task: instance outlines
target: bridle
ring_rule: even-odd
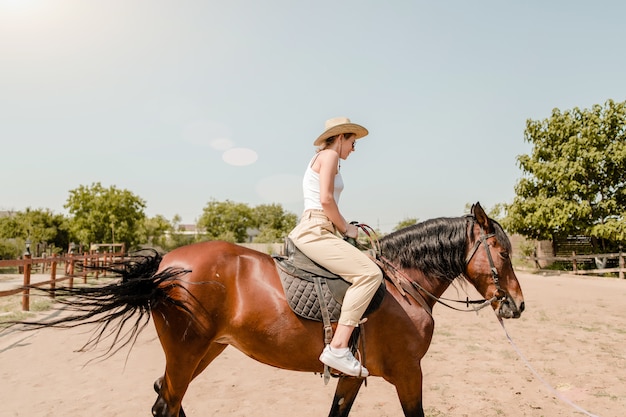
[[[428,305],[421,293],[423,293],[433,300],[453,310],[464,312],[476,312],[490,305],[496,301],[504,301],[507,297],[506,292],[500,287],[500,278],[489,249],[489,245],[486,240],[497,235],[495,233],[485,234],[481,226],[479,226],[480,234],[479,239],[475,241],[465,260],[466,268],[482,244],[484,246],[488,259],[493,281],[496,288],[494,296],[489,299],[471,300],[467,296],[465,300],[456,300],[438,297],[431,293],[418,283],[412,280],[392,262],[382,255],[381,245],[375,232],[369,225],[352,222],[356,227],[362,230],[368,237],[376,255],[372,259],[386,272],[392,282],[403,296],[407,292],[418,302],[424,307],[427,312],[432,316],[432,310]],[[447,304],[445,301],[465,304],[467,309],[460,309]],[[469,308],[471,304],[477,306]],[[410,287],[405,284],[410,282]]]
[[[494,301],[502,301],[506,299],[506,292],[501,288],[500,283],[500,278],[492,257],[487,240],[488,239],[495,236],[495,233],[485,234],[482,228],[479,225],[480,234],[479,239],[475,241],[473,246],[466,258],[465,262],[466,266],[467,266],[473,257],[480,246],[483,245],[488,259],[493,281],[496,288],[495,296],[491,299]]]

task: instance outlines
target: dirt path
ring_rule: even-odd
[[[544,277],[520,273],[519,277],[525,294],[527,310],[521,319],[504,322],[510,335],[535,369],[561,395],[593,414],[604,417],[623,416],[626,405],[626,280],[558,276]],[[126,350],[105,361],[86,364],[95,354],[74,352],[88,339],[85,330],[46,330],[29,333],[12,332],[0,335],[0,416],[135,416],[148,415],[155,398],[151,383],[163,372],[164,358],[151,323],[127,357]],[[424,402],[427,416],[512,416],[553,417],[585,415],[563,402],[530,371],[508,342],[493,312],[484,310],[478,314],[456,312],[438,305],[434,313],[437,322],[434,339],[424,363]],[[318,375],[283,371],[257,363],[229,347],[191,386],[183,403],[188,416],[327,416],[332,399],[335,381],[326,386]],[[369,378],[367,387],[362,388],[351,415],[357,417],[401,416],[402,412],[393,387],[380,378]],[[456,296],[453,289],[447,295]]]

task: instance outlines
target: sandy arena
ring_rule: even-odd
[[[502,416],[555,417],[595,415],[605,417],[624,416],[626,402],[626,280],[565,276],[544,276],[518,273],[527,306],[522,318],[504,322],[514,342],[548,386],[529,369],[508,341],[492,310],[485,309],[478,314],[457,312],[440,305],[435,307],[436,326],[434,340],[424,361],[424,406],[427,417],[464,416],[498,417]],[[76,352],[88,338],[88,329],[5,332],[0,335],[0,416],[14,417],[75,416],[148,416],[156,398],[152,382],[164,372],[164,357],[151,322],[129,354],[127,349],[104,361],[87,363],[97,354]],[[336,381],[325,386],[319,375],[278,370],[258,363],[229,347],[190,387],[182,403],[188,416],[248,417],[253,416],[328,416]],[[361,390],[350,415],[356,417],[403,416],[394,388],[380,377],[371,377]],[[452,288],[445,296],[463,298],[464,294]],[[560,396],[589,413],[578,411]],[[478,297],[472,288],[469,297]]]

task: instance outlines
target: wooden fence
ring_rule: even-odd
[[[596,254],[591,254],[577,255],[574,251],[571,256],[555,256],[551,257],[545,256],[522,256],[518,258],[525,261],[533,262],[539,268],[540,261],[547,261],[548,263],[559,262],[571,264],[572,269],[570,273],[580,275],[592,275],[617,274],[620,279],[624,279],[626,270],[623,252],[616,253]],[[617,260],[617,266],[612,268],[600,267],[592,268],[598,264],[605,264],[610,260]],[[585,268],[581,268],[584,264]],[[592,267],[590,268],[590,263]]]
[[[24,255],[24,259],[14,260],[0,260],[0,268],[17,268],[23,276],[22,287],[0,291],[0,297],[22,293],[22,311],[30,311],[30,286],[40,286],[49,285],[52,291],[50,295],[54,298],[54,290],[59,282],[68,281],[68,287],[73,288],[75,278],[81,278],[86,283],[89,272],[94,272],[95,278],[99,278],[101,272],[104,278],[106,271],[101,268],[123,259],[124,253],[114,253],[88,254],[82,255],[72,255],[60,256],[54,255],[50,257],[33,258],[29,255]],[[31,275],[34,269],[39,269],[41,274],[49,273],[50,280],[31,283]]]

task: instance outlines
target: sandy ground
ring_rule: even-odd
[[[483,310],[479,314],[455,312],[442,306],[435,307],[436,328],[433,342],[424,362],[424,403],[427,416],[543,416],[547,417],[595,415],[605,417],[623,416],[626,408],[626,280],[564,276],[540,276],[518,273],[525,295],[527,310],[520,319],[505,321],[508,333],[540,377],[533,373],[512,347],[491,310]],[[96,354],[74,352],[88,339],[85,330],[43,330],[32,332],[3,332],[0,336],[0,416],[148,416],[156,397],[151,384],[164,370],[164,357],[151,323],[130,353],[126,350],[104,361],[87,363]],[[229,348],[191,384],[183,403],[187,416],[326,416],[333,398],[335,380],[326,387],[319,375],[283,371],[260,364]],[[350,416],[370,417],[401,416],[402,412],[393,387],[380,378],[371,377],[361,390]],[[588,412],[578,412],[568,401]],[[454,289],[446,295],[456,296]]]

